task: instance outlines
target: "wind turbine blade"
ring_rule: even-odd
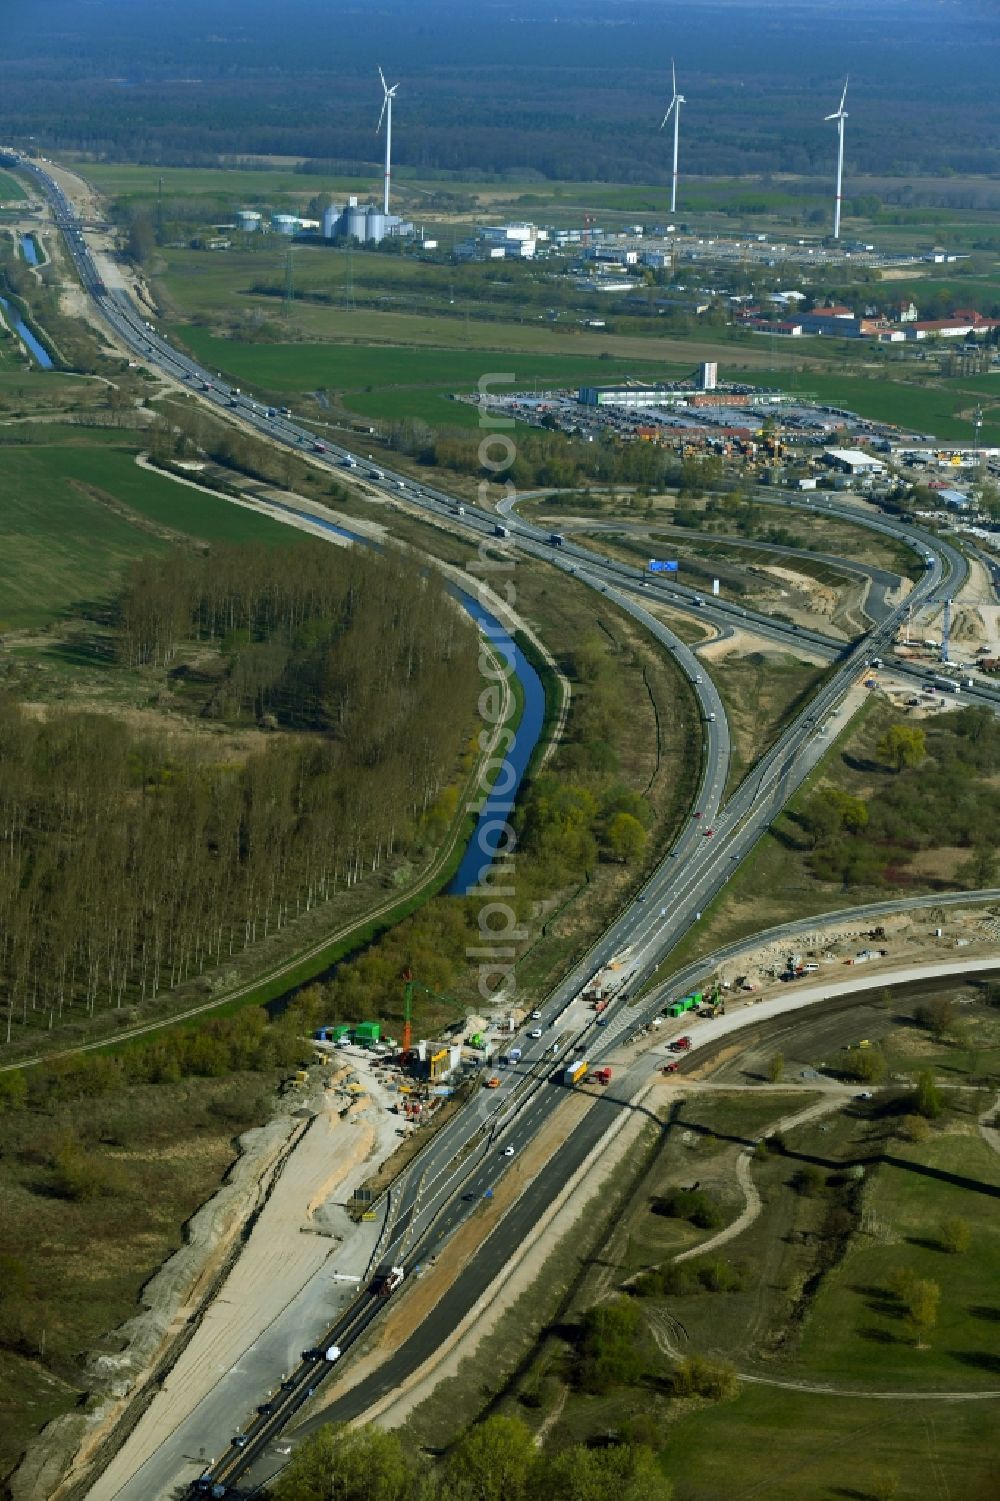
[[[379,65],[378,70],[380,79],[384,92],[387,92],[387,87],[385,78],[382,70]]]
[[[845,80],[844,88],[840,104],[838,113],[843,113],[849,81],[849,76]]]
[[[676,95],[670,105],[661,123],[660,129],[662,130],[668,122],[676,104]]]
[[[676,77],[674,58],[671,59],[672,79],[672,93],[675,98],[677,94]]]
[[[376,130],[376,135],[380,131],[384,115],[385,115],[389,97],[387,93],[383,100],[383,104],[380,113]]]

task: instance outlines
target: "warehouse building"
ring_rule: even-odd
[[[829,466],[844,474],[855,475],[883,472],[885,465],[871,454],[859,449],[830,448],[823,453],[823,461]]]

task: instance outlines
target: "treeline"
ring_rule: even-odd
[[[639,488],[658,489],[679,483],[681,470],[680,461],[654,443],[620,442],[610,435],[592,443],[560,432],[531,431],[519,434],[516,457],[503,474],[519,489],[540,486],[571,488],[590,481],[630,484]],[[483,466],[480,456],[481,437],[464,430],[433,430],[420,420],[414,420],[390,424],[382,433],[390,448],[415,458],[419,462],[490,480],[497,478],[495,472]]]
[[[293,1458],[269,1491],[272,1501],[394,1501],[590,1501],[612,1495],[616,1501],[671,1501],[673,1486],[660,1467],[653,1448],[644,1443],[620,1439],[594,1448],[578,1443],[550,1456],[538,1448],[530,1427],[519,1417],[494,1416],[471,1428],[441,1460],[413,1455],[396,1432],[343,1425],[325,1427],[299,1445]]]
[[[409,571],[400,561],[306,546],[278,554],[252,548],[140,566],[122,606],[132,656],[164,655],[189,622],[227,648],[234,701],[271,703],[276,718],[325,730],[320,736],[283,738],[238,762],[217,763],[204,746],[138,734],[108,716],[80,713],[39,721],[10,700],[0,702],[0,979],[6,1003],[6,1041],[16,1026],[55,1026],[65,1017],[142,1001],[210,969],[416,844],[421,816],[457,767],[478,682],[474,634],[435,580]]]
[[[273,1021],[263,1007],[247,1007],[230,1017],[216,1017],[190,1029],[175,1027],[164,1029],[148,1040],[135,1042],[116,1054],[86,1052],[57,1057],[26,1070],[14,1069],[0,1073],[0,1110],[33,1111],[46,1116],[62,1105],[115,1098],[135,1086],[178,1083],[187,1078],[223,1078],[235,1073],[266,1073],[299,1065],[303,1059],[303,1009],[294,1004]]]
[[[996,829],[1000,828],[1000,792],[995,781],[1000,768],[1000,725],[987,708],[970,707],[948,713],[922,727],[901,723],[888,726],[874,750],[883,771],[893,773],[870,798],[829,787],[816,792],[794,818],[808,839],[810,867],[817,877],[849,886],[907,882],[907,867],[921,850],[950,847],[965,848],[970,854],[955,876],[960,883],[976,888],[991,886],[997,871]]]
[[[398,554],[334,548],[311,542],[277,551],[260,544],[220,548],[202,556],[181,552],[139,561],[130,570],[118,604],[120,658],[129,666],[169,665],[183,642],[208,641],[219,646],[225,670],[216,690],[216,712],[231,718],[248,712],[290,727],[321,730],[337,739],[347,759],[370,769],[399,759],[421,780],[428,759],[438,764],[440,736],[453,748],[447,705],[455,701],[471,703],[476,681],[474,630],[450,600],[438,575],[417,569]],[[416,798],[424,804],[437,788],[432,777]]]

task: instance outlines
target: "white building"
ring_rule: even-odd
[[[885,465],[870,454],[858,449],[830,448],[823,453],[824,462],[843,473],[852,475],[883,472]]]

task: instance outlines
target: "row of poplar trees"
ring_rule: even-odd
[[[120,599],[120,655],[132,665],[164,666],[196,638],[214,644],[224,705],[233,718],[265,712],[280,729],[260,751],[231,760],[196,735],[141,735],[107,714],[68,712],[39,719],[10,699],[0,702],[0,979],[7,1002],[3,1038],[23,1026],[57,1027],[64,1019],[139,1002],[225,961],[414,845],[422,815],[456,770],[469,731],[478,685],[475,632],[436,576],[422,573],[401,555],[371,555],[309,542],[283,549],[233,548],[201,555],[178,553],[137,565]]]

